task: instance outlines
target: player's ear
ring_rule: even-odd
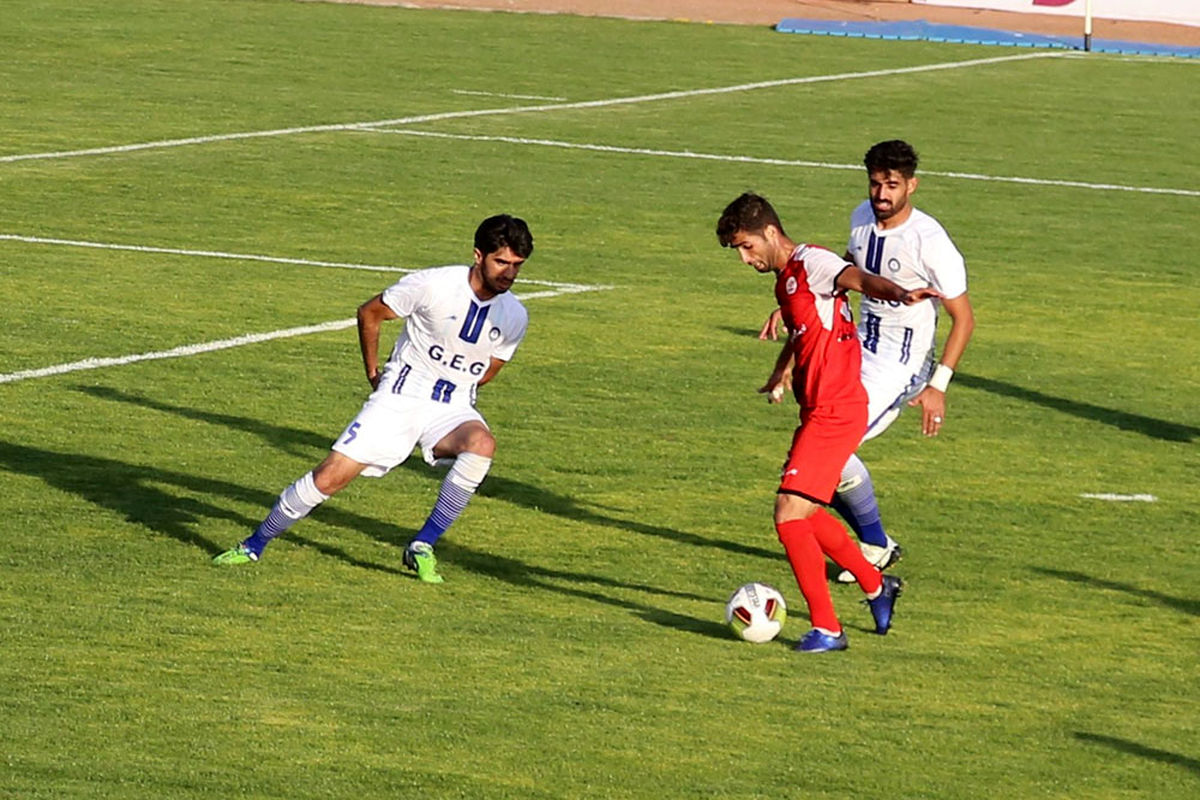
[[[478,267],[482,266],[484,255],[480,249],[474,248],[473,252],[474,256],[474,266]]]
[[[918,186],[919,181],[918,177],[915,175],[908,180],[908,193],[911,194],[915,192]]]

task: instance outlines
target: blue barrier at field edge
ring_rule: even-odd
[[[1053,36],[965,26],[931,23],[924,20],[884,22],[835,21],[799,18],[785,18],[774,27],[778,32],[865,38],[871,38],[1027,47],[1043,47],[1074,50],[1083,50],[1083,37]],[[1156,44],[1092,38],[1091,46],[1092,52],[1200,58],[1200,47]]]

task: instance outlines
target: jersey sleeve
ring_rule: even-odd
[[[874,218],[869,201],[864,201],[851,212],[850,219],[850,229],[846,246],[845,253],[854,253],[855,242],[859,235],[861,228],[874,225]]]
[[[418,306],[425,293],[429,282],[426,275],[422,272],[416,272],[406,276],[396,283],[385,289],[381,296],[381,301],[402,318],[408,318]]]
[[[927,237],[922,241],[921,259],[935,287],[948,299],[955,298],[967,292],[967,279],[965,261],[962,255],[944,230],[938,229],[938,235]]]
[[[504,331],[501,343],[493,352],[493,357],[506,362],[512,359],[527,330],[528,324],[528,314],[524,307],[517,305],[511,324],[511,329]]]
[[[844,292],[837,287],[836,282],[840,274],[851,265],[842,258],[831,251],[824,248],[810,246],[803,254],[804,267],[808,277],[809,286],[813,293],[824,296],[833,296]]]

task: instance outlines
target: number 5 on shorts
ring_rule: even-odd
[[[360,422],[353,422],[347,430],[347,435],[342,444],[345,445],[351,443],[357,436],[360,426]]]

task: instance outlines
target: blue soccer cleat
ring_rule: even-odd
[[[813,653],[846,650],[848,646],[848,639],[844,631],[840,632],[836,635],[832,635],[821,630],[814,628],[803,636],[793,649],[798,652]]]
[[[880,594],[876,598],[866,600],[876,624],[875,633],[882,635],[886,635],[891,626],[895,603],[903,588],[903,580],[897,576],[883,575]]]

